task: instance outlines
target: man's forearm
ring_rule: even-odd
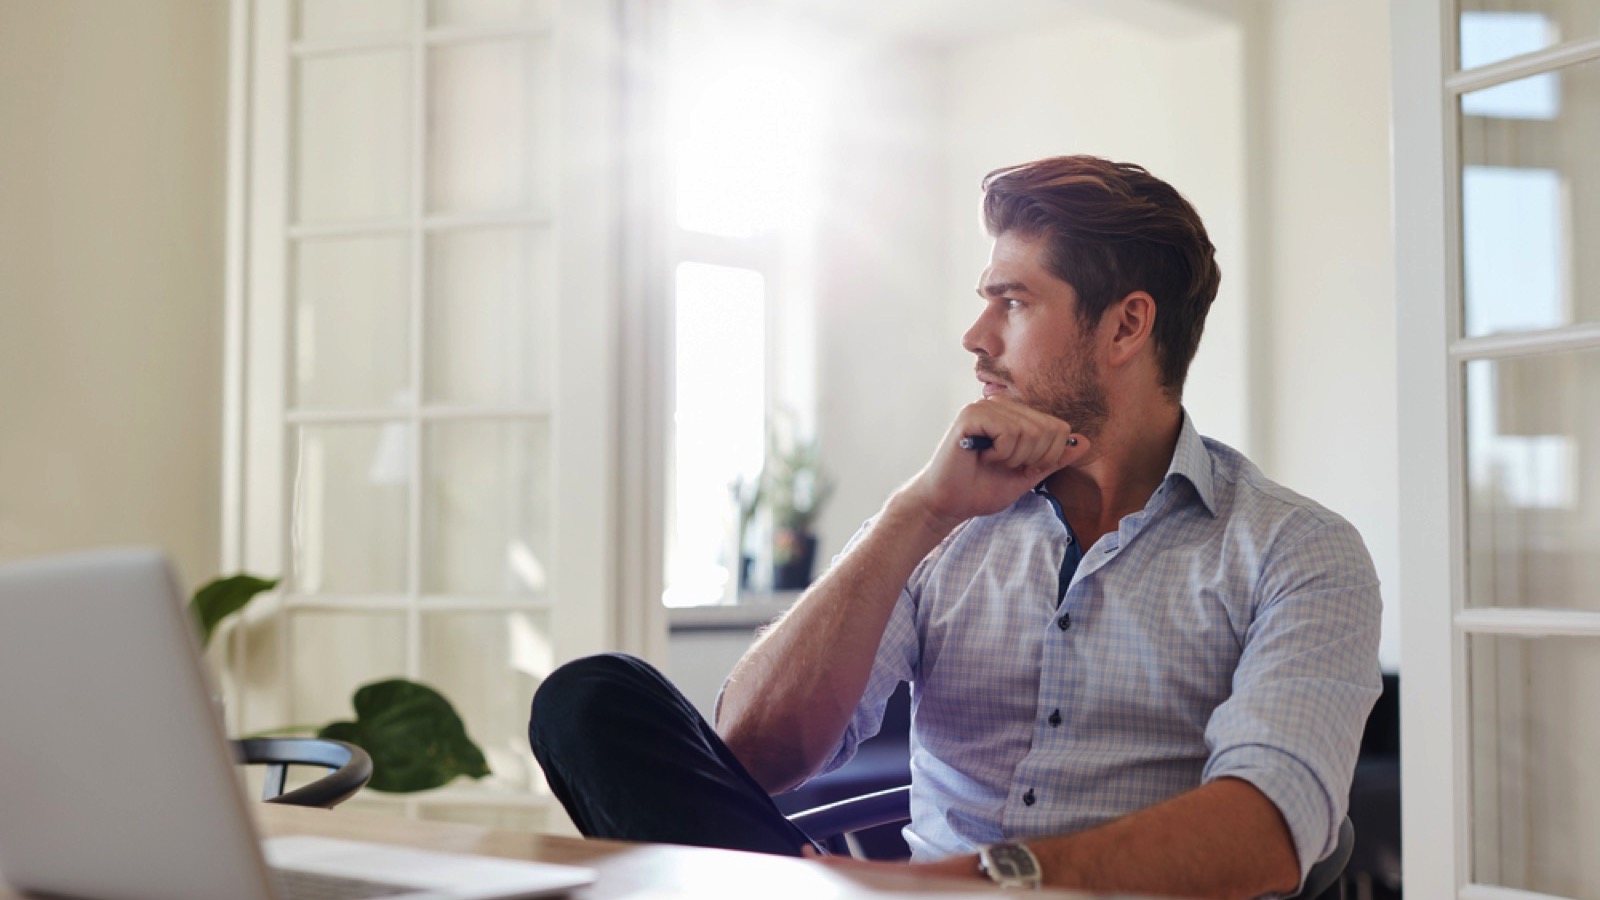
[[[1249,898],[1293,891],[1299,881],[1299,864],[1290,832],[1275,805],[1253,785],[1240,779],[1221,778],[1160,804],[1084,832],[1026,842],[1038,859],[1047,886],[1097,891],[1113,891],[1202,898]],[[976,871],[976,858],[968,856],[932,864],[954,874],[962,870]]]
[[[724,688],[716,714],[716,730],[760,784],[771,793],[798,784],[820,766],[841,735],[863,693],[885,627],[899,595],[916,566],[950,530],[946,525],[934,522],[903,492],[892,497],[864,537],[756,642],[735,667]]]

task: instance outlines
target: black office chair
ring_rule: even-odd
[[[896,787],[826,804],[790,815],[789,820],[809,836],[835,853],[847,853],[857,858],[868,858],[857,837],[860,832],[879,826],[910,821],[910,785]]]
[[[266,766],[262,797],[265,802],[297,806],[331,809],[351,797],[370,781],[373,769],[371,758],[362,748],[345,742],[322,738],[252,738],[233,741],[239,763]],[[328,774],[308,784],[288,792],[284,791],[288,768],[295,765],[316,766],[328,769]]]
[[[910,820],[910,786],[901,786],[832,803],[791,815],[789,819],[809,836],[833,850],[861,857],[860,847],[855,838],[856,833],[872,827]],[[1338,883],[1350,858],[1354,842],[1354,828],[1347,816],[1341,824],[1336,847],[1330,855],[1313,865],[1302,889],[1290,900],[1316,900]]]

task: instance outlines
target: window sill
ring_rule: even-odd
[[[668,608],[667,613],[669,633],[684,633],[730,631],[752,631],[770,623],[789,608],[800,597],[800,592],[742,593],[737,604]]]

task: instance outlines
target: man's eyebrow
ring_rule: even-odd
[[[1008,293],[1032,293],[1024,283],[1016,281],[991,283],[980,286],[977,290],[978,296],[998,297]]]

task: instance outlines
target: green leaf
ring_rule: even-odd
[[[362,746],[373,759],[373,775],[369,788],[398,794],[438,788],[458,776],[481,778],[490,774],[482,751],[467,735],[463,722],[447,699],[430,687],[400,678],[370,683],[358,689],[353,698],[356,720],[329,723],[317,735]]]
[[[198,630],[202,647],[207,646],[218,623],[229,615],[241,609],[258,594],[273,589],[279,582],[275,579],[266,579],[243,574],[230,577],[215,579],[198,590],[190,604],[190,611]]]

